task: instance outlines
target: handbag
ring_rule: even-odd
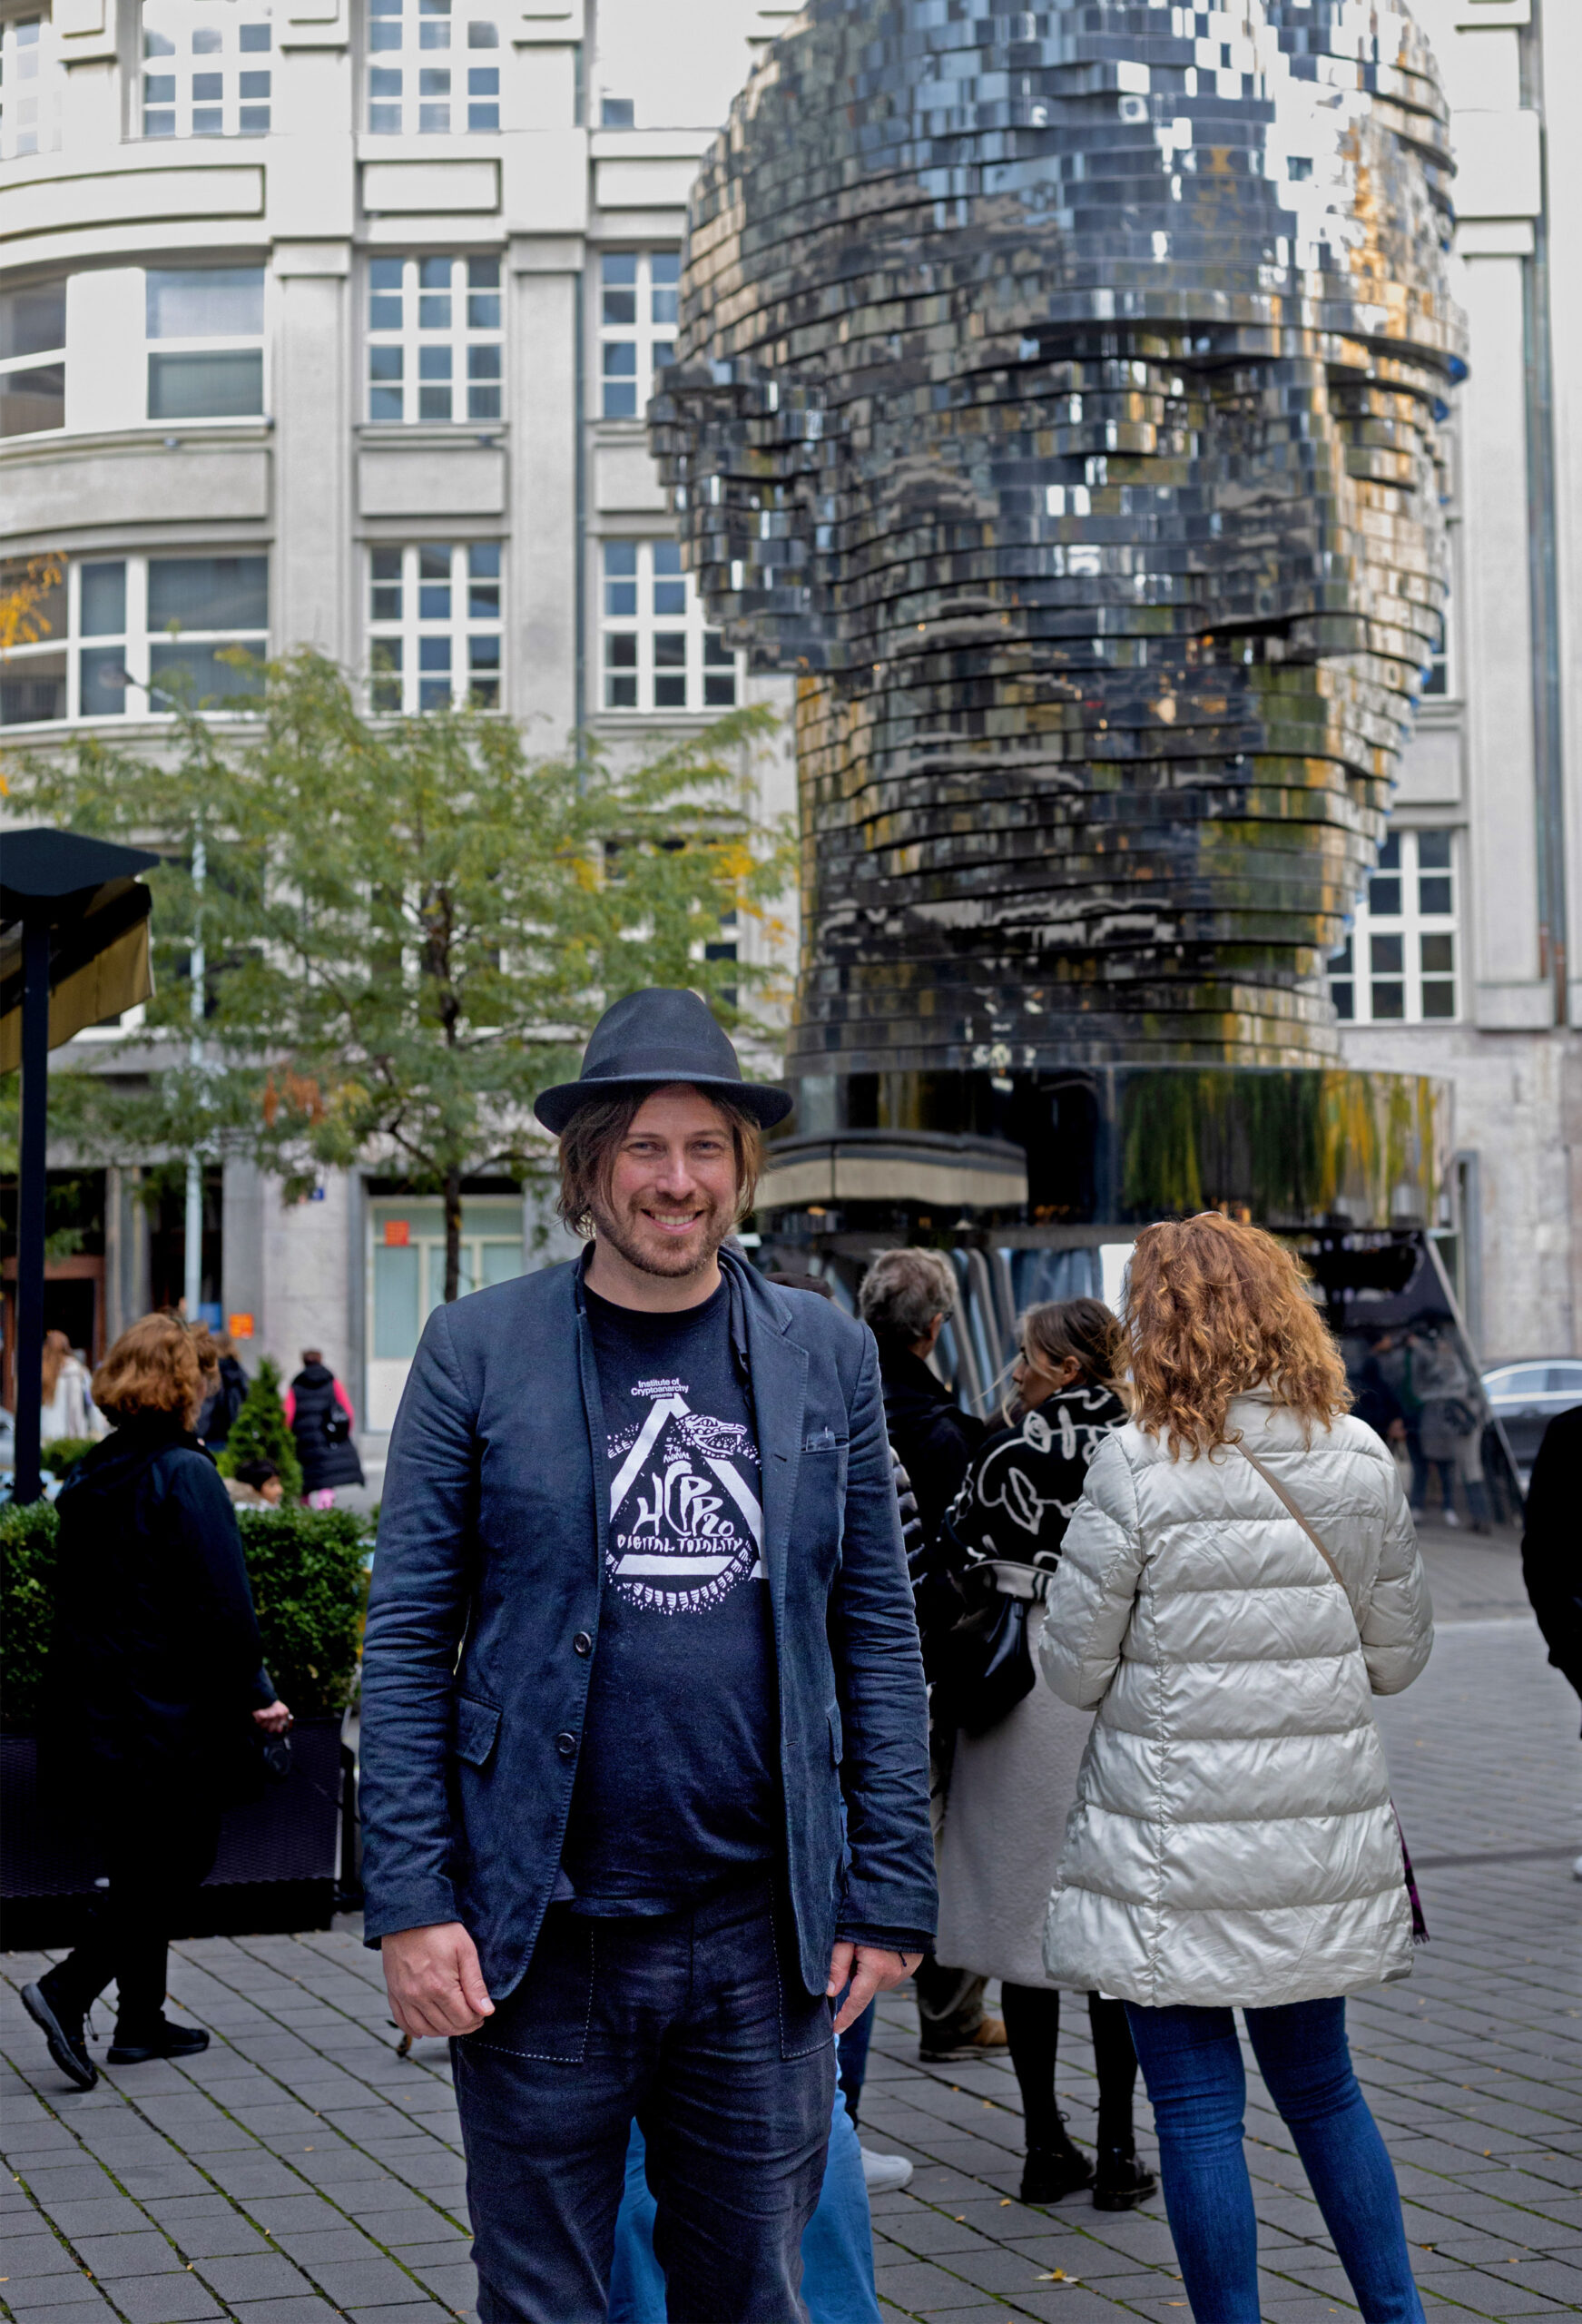
[[[1027,1622],[1029,1600],[1005,1594],[996,1587],[984,1608],[968,1614],[949,1635],[948,1703],[955,1725],[975,1739],[999,1724],[1033,1689],[1036,1681]]]
[[[1342,1594],[1352,1615],[1361,1647],[1361,1635],[1353,1603],[1340,1568],[1322,1540],[1287,1490],[1242,1443],[1235,1447],[1268,1485],[1318,1551]],[[1402,1856],[1403,1876],[1411,1912],[1413,1942],[1428,1943],[1429,1934],[1399,1813],[1390,1802]]]

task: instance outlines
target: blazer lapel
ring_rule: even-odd
[[[783,1609],[791,1520],[796,1494],[803,1433],[809,1358],[806,1350],[788,1339],[766,1303],[750,1297],[746,1302],[746,1326],[749,1365],[762,1471],[764,1532],[763,1558],[777,1620]]]

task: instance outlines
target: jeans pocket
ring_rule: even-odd
[[[519,1984],[478,2031],[464,2039],[465,2051],[486,2051],[538,2061],[578,2064],[585,2060],[593,2007],[596,1922],[552,1907],[545,1916],[529,1965]]]
[[[810,2056],[832,2043],[833,2005],[824,1994],[810,1994],[803,1984],[794,1916],[789,1903],[776,1896],[770,1915],[779,2000],[779,2025],[781,2060],[787,2063]]]

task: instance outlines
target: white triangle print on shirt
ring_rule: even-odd
[[[648,1413],[629,1443],[624,1431],[609,1438],[610,1457],[619,1464],[612,1482],[607,1579],[628,1603],[660,1613],[703,1612],[717,1605],[743,1581],[764,1579],[762,1561],[762,1516],[757,1491],[758,1452],[746,1427],[691,1411],[681,1380],[639,1381],[632,1393],[649,1402]]]

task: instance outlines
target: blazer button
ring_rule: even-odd
[[[585,1631],[579,1631],[574,1638],[574,1650],[580,1657],[585,1658],[591,1654],[593,1646],[591,1635]]]
[[[564,1731],[555,1738],[555,1748],[559,1755],[565,1759],[575,1756],[577,1748],[575,1736],[568,1731]]]

